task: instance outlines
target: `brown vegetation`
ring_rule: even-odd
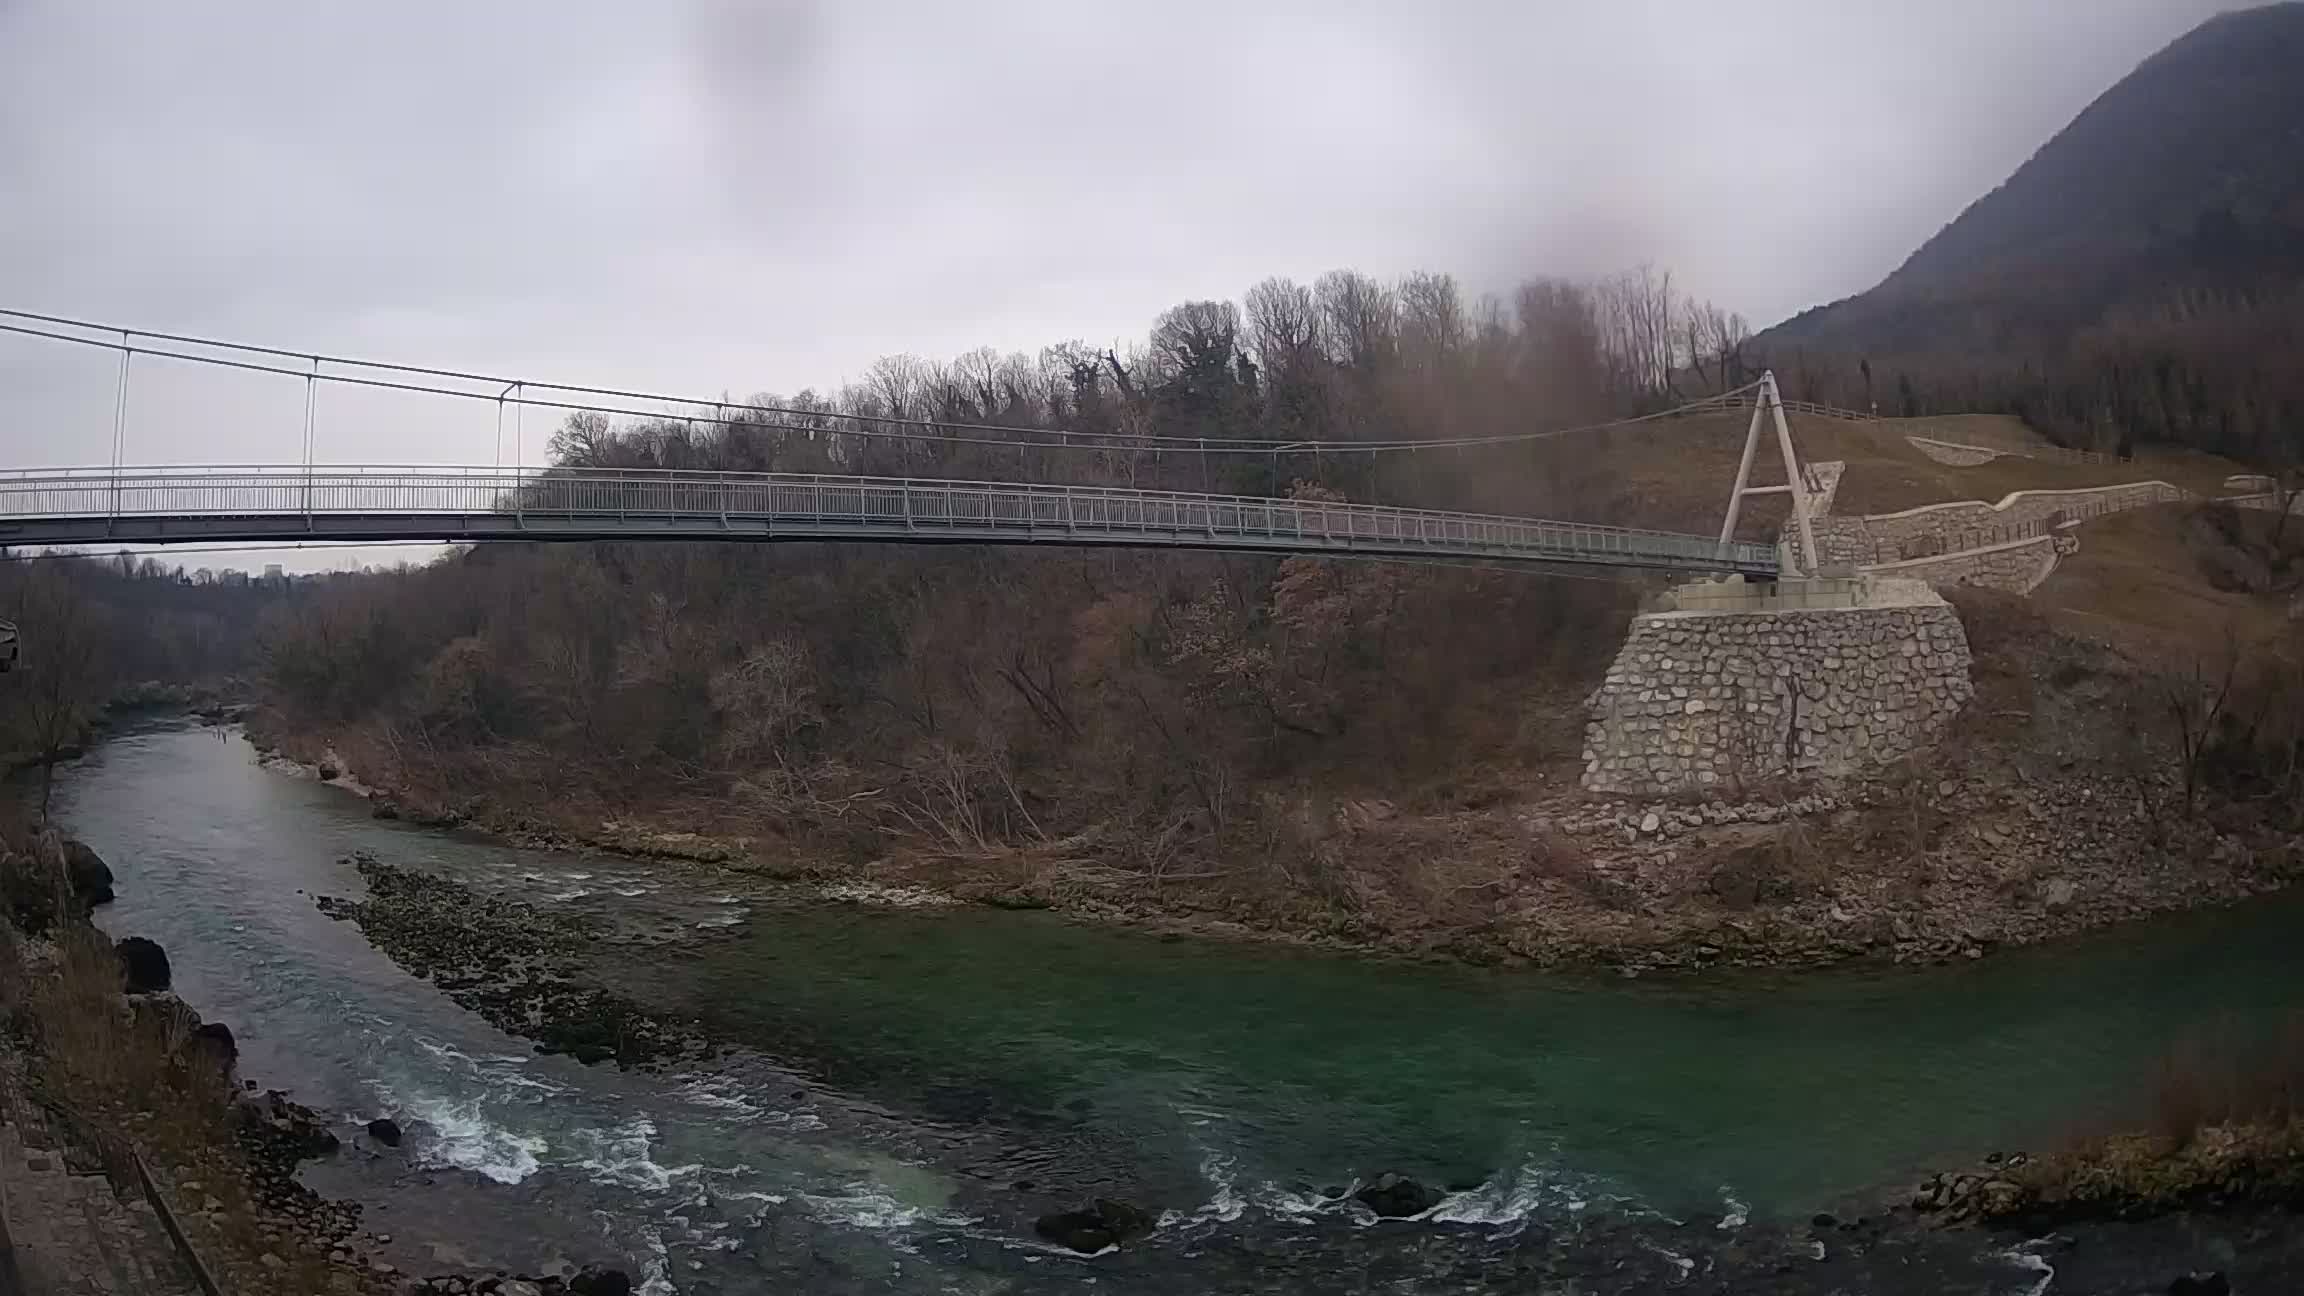
[[[2227,1023],[2180,1040],[2161,1061],[2151,1129],[2077,1138],[2068,1146],[2010,1171],[2017,1192],[2004,1197],[1994,1214],[2051,1219],[2093,1216],[2143,1216],[2180,1208],[2262,1203],[2304,1204],[2304,1016],[2269,1038],[2250,1038]]]
[[[892,856],[947,862],[956,878],[1003,858],[1035,887],[1118,874],[1153,888],[1224,892],[1227,906],[1330,905],[1346,919],[1426,882],[1341,877],[1334,822],[1357,800],[1431,806],[1469,785],[1512,782],[1578,748],[1572,696],[1600,670],[1639,591],[1623,581],[1379,564],[1149,554],[656,545],[476,551],[422,571],[334,581],[267,620],[264,650],[280,729],[333,743],[360,775],[432,810],[594,835],[604,819],[646,818],[659,828],[748,837],[789,866],[849,867]],[[1523,433],[1633,411],[1743,380],[1734,319],[1676,297],[1668,277],[1642,270],[1589,289],[1552,281],[1527,286],[1512,303],[1466,303],[1446,276],[1416,275],[1390,286],[1344,271],[1308,286],[1270,279],[1233,303],[1190,302],[1163,314],[1133,354],[1055,346],[1035,358],[974,352],[944,366],[896,356],[842,392],[759,402],[819,414],[611,424],[598,415],[570,418],[553,447],[569,466],[763,469],[1029,479],[1370,498],[1574,517],[1606,515],[1568,442],[1361,456],[1334,446]],[[1208,456],[1130,442],[1149,435],[1328,441],[1325,451]],[[1093,452],[1063,450],[986,424],[1115,437]],[[874,437],[858,419],[926,420],[916,436]]]

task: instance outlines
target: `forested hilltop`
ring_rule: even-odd
[[[2193,446],[2260,463],[2304,461],[2304,237],[2304,20],[2304,4],[2284,3],[2219,16],[2167,47],[2099,98],[2001,186],[1977,201],[1871,292],[1807,312],[1760,335],[1753,352],[1778,368],[1792,395],[1901,414],[2006,410],[2071,444],[2109,450],[2159,442]]]

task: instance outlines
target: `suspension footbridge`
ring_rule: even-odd
[[[328,383],[496,403],[501,451],[503,410],[531,408],[742,427],[819,437],[996,446],[1017,451],[1226,455],[1376,454],[1547,438],[1563,431],[1449,441],[1325,443],[1135,436],[686,401],[675,416],[662,412],[675,398],[317,355],[0,310],[0,333],[119,353],[112,464],[0,471],[0,545],[19,547],[317,542],[699,540],[1092,546],[1467,560],[1775,577],[1782,568],[1777,546],[1732,539],[1733,521],[1717,536],[1377,504],[1017,480],[969,481],[933,477],[601,467],[326,465],[314,461],[313,392]],[[305,384],[304,463],[142,467],[121,463],[132,361],[142,359],[278,375]],[[1771,380],[1689,408],[1752,406],[1754,439],[1769,406],[1782,410]],[[1750,453],[1731,498],[1777,488],[1747,487]]]

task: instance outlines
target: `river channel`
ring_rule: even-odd
[[[1084,927],[1045,914],[791,903],[703,869],[506,847],[375,818],[354,794],[264,765],[236,733],[167,723],[119,735],[73,766],[58,787],[59,818],[112,863],[120,896],[101,922],[164,944],[185,999],[238,1034],[244,1073],[343,1120],[393,1114],[410,1132],[396,1152],[360,1140],[305,1173],[319,1190],[360,1200],[407,1271],[610,1259],[662,1292],[901,1291],[1188,1291],[1255,1290],[1454,1290],[1523,1275],[1646,1257],[1662,1286],[1713,1260],[1720,1239],[1845,1203],[1917,1171],[2140,1112],[2154,1057],[2211,1012],[2248,1026],[2285,1014],[2304,982],[2303,906],[2286,900],[2169,920],[1954,967],[1639,981],[1387,962]],[[649,1007],[696,1017],[739,1047],[709,1069],[651,1075],[534,1054],[314,909],[314,895],[360,895],[353,851],[682,940],[603,947],[591,972]],[[1126,1197],[1162,1218],[1154,1237],[1103,1258],[1072,1257],[1032,1238],[1031,1216],[1099,1195]],[[1384,1170],[1450,1188],[1426,1220],[1378,1223],[1342,1192]],[[2004,1290],[2030,1289],[2019,1265]]]

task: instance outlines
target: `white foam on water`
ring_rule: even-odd
[[[1201,1216],[1222,1223],[1236,1222],[1244,1212],[1248,1203],[1236,1187],[1235,1160],[1232,1156],[1209,1151],[1204,1157],[1198,1170],[1215,1188],[1213,1196],[1198,1212]]]
[[[1155,1228],[1164,1229],[1195,1222],[1231,1223],[1237,1221],[1250,1204],[1238,1189],[1235,1171],[1236,1162],[1234,1156],[1203,1148],[1199,1172],[1213,1189],[1210,1200],[1189,1213],[1171,1209],[1163,1211],[1156,1221]]]
[[[642,1280],[637,1290],[637,1296],[678,1296],[678,1289],[669,1278],[669,1254],[658,1229],[649,1226],[639,1231],[648,1254],[642,1266]]]
[[[711,929],[732,927],[742,922],[745,916],[744,912],[740,911],[698,921],[693,925],[698,928]]]
[[[565,1150],[575,1157],[570,1164],[591,1174],[596,1180],[640,1191],[659,1193],[669,1191],[678,1180],[692,1176],[704,1168],[699,1163],[667,1168],[653,1160],[651,1140],[658,1131],[653,1122],[644,1116],[634,1118],[606,1130],[579,1130],[567,1136]]]
[[[1749,1222],[1749,1205],[1735,1197],[1730,1189],[1723,1185],[1720,1191],[1725,1210],[1723,1217],[1716,1227],[1724,1232],[1745,1227]]]
[[[681,1085],[676,1091],[683,1099],[696,1106],[749,1119],[757,1119],[769,1114],[766,1109],[731,1091],[739,1086],[725,1076],[703,1076]]]
[[[2012,1249],[1994,1254],[1994,1258],[2002,1260],[2023,1271],[2040,1275],[2036,1283],[2027,1290],[2024,1296],[2045,1296],[2054,1282],[2056,1269],[2032,1249],[2048,1245],[2052,1238],[2040,1238],[2027,1241]]]
[[[552,893],[546,896],[547,900],[555,902],[564,902],[587,897],[593,894],[592,890],[582,887],[576,887],[564,891]]]
[[[1695,1261],[1649,1240],[1643,1243],[1644,1248],[1656,1255],[1675,1267],[1679,1273],[1679,1282],[1685,1282],[1695,1269]]]
[[[564,1086],[526,1073],[526,1055],[489,1055],[477,1058],[445,1043],[417,1036],[415,1053],[396,1048],[395,1061],[420,1073],[403,1083],[381,1082],[374,1085],[381,1109],[403,1123],[430,1128],[431,1137],[419,1143],[425,1163],[468,1170],[499,1183],[515,1184],[535,1173],[550,1144],[543,1136],[519,1128],[530,1123],[519,1113],[522,1108],[538,1107],[569,1092]]]
[[[1481,1225],[1510,1229],[1521,1228],[1532,1218],[1549,1211],[1580,1212],[1587,1207],[1595,1186],[1589,1177],[1562,1171],[1547,1160],[1532,1158],[1513,1171],[1495,1174],[1475,1188],[1451,1194],[1419,1218],[1430,1222]]]
[[[571,1092],[567,1087],[526,1073],[525,1068],[532,1058],[527,1055],[490,1055],[478,1059],[450,1046],[419,1037],[415,1041],[420,1049],[474,1087],[486,1090],[519,1089],[546,1096],[558,1096]]]
[[[425,1162],[468,1170],[501,1184],[517,1184],[539,1170],[539,1157],[550,1149],[546,1139],[519,1133],[490,1119],[482,1111],[482,1097],[458,1100],[435,1095],[422,1094],[400,1098],[397,1110],[431,1128],[434,1137],[422,1146]]]
[[[633,887],[629,888],[614,888],[612,893],[621,898],[633,898],[650,893],[650,888],[640,887]]]
[[[1252,1194],[1253,1204],[1276,1216],[1296,1220],[1302,1220],[1328,1214],[1347,1213],[1352,1203],[1351,1194],[1359,1186],[1356,1180],[1347,1186],[1341,1196],[1331,1198],[1310,1190],[1291,1190],[1270,1182],[1260,1184]]]
[[[826,1220],[859,1228],[880,1231],[904,1229],[923,1224],[963,1226],[975,1223],[975,1219],[939,1209],[902,1202],[886,1190],[875,1185],[859,1183],[848,1185],[846,1192],[836,1196],[802,1193],[801,1199],[813,1213]]]

